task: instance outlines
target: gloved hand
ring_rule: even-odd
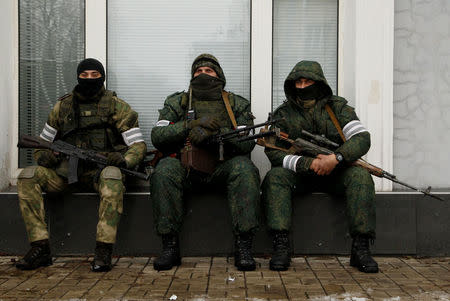
[[[53,153],[53,151],[49,150],[41,150],[35,154],[36,158],[37,164],[44,167],[49,168],[56,166],[59,160],[58,159]]]
[[[214,134],[214,132],[203,127],[199,126],[197,126],[192,129],[189,134],[189,138],[192,144],[197,145],[201,144],[201,143]]]
[[[205,116],[191,121],[190,120],[187,124],[187,128],[189,129],[193,129],[196,127],[202,127],[211,130],[217,130],[220,128],[220,124],[216,118]]]
[[[125,168],[127,167],[127,164],[125,159],[123,155],[119,152],[110,152],[107,156],[107,164],[110,166],[115,166]]]

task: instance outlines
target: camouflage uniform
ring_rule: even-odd
[[[114,92],[102,88],[96,95],[87,100],[75,89],[72,94],[66,95],[57,102],[50,114],[41,134],[41,138],[50,141],[61,139],[78,147],[92,149],[105,155],[111,152],[119,152],[123,153],[128,168],[133,168],[141,162],[146,152],[146,147],[139,129],[137,113],[125,102],[117,97]],[[25,168],[19,175],[18,184],[18,194],[20,207],[30,242],[48,239],[49,235],[45,219],[45,214],[42,191],[51,192],[61,192],[67,188],[68,160],[60,158],[54,167],[33,166]],[[78,168],[79,187],[95,189],[100,194],[99,219],[97,226],[97,242],[114,243],[116,239],[117,228],[123,208],[124,176],[116,166],[106,166],[100,173],[96,166],[80,160]],[[36,162],[48,150],[35,150],[34,155]],[[85,101],[73,101],[77,99]]]
[[[201,174],[193,170],[188,171],[182,165],[178,157],[167,157],[161,160],[156,167],[150,182],[150,188],[153,205],[154,216],[157,233],[161,235],[179,232],[182,223],[183,209],[183,197],[185,189],[192,188],[195,183],[210,184],[226,190],[232,218],[233,230],[235,234],[255,231],[258,225],[259,191],[260,179],[258,170],[249,158],[250,153],[254,147],[254,141],[239,142],[233,141],[227,141],[224,146],[225,161],[218,165],[212,175]],[[174,153],[178,154],[184,145],[189,133],[186,122],[189,98],[188,92],[177,92],[167,97],[163,107],[160,111],[159,119],[152,131],[151,139],[154,146],[167,155]],[[201,101],[193,97],[192,105],[196,113],[196,119],[204,116],[215,117],[221,124],[221,129],[232,130],[232,125],[222,100]],[[250,111],[250,104],[245,98],[229,92],[229,100],[238,126],[253,125],[253,117]],[[208,150],[218,155],[218,145],[210,145]],[[221,68],[216,68],[218,76],[224,80],[224,76]],[[197,69],[197,65],[193,65],[192,70]]]
[[[350,232],[352,237],[361,234],[375,237],[375,220],[374,185],[370,174],[364,169],[360,167],[338,165],[329,176],[318,176],[309,168],[314,158],[289,154],[279,150],[266,148],[265,152],[271,162],[272,168],[265,177],[262,186],[262,193],[268,227],[273,230],[290,230],[292,209],[291,203],[294,193],[303,193],[314,190],[345,196],[347,204],[347,212],[349,220]],[[342,154],[345,161],[350,162],[355,160],[366,154],[370,147],[370,135],[358,119],[353,108],[349,106],[344,98],[332,95],[331,89],[325,79],[321,66],[317,62],[303,61],[295,66],[285,81],[285,91],[287,99],[274,113],[274,118],[286,118],[277,126],[292,139],[300,138],[302,128],[314,134],[323,134],[331,140],[342,145],[335,151]],[[301,77],[311,79],[323,86],[324,97],[316,101],[314,106],[310,108],[303,107],[296,98],[294,81]],[[336,116],[347,140],[344,144],[337,130],[324,107],[328,103]],[[289,148],[290,144],[277,140],[275,144],[280,147]]]

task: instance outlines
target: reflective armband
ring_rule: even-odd
[[[46,123],[40,135],[41,138],[47,141],[52,142],[53,142],[56,136],[57,132],[57,130]]]
[[[344,137],[348,140],[355,135],[364,132],[368,132],[368,131],[359,120],[354,120],[352,121],[351,121],[344,126],[343,131]]]
[[[171,123],[170,121],[166,120],[160,120],[156,122],[155,125],[156,127],[167,126]]]
[[[141,132],[140,128],[132,128],[122,133],[122,136],[124,141],[127,146],[130,146],[135,143],[140,142],[144,142],[142,133]]]
[[[296,167],[298,160],[303,156],[295,155],[286,155],[283,160],[283,168],[289,169],[295,172],[296,172]]]

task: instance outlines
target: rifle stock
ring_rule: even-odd
[[[20,148],[48,149],[68,156],[70,161],[73,163],[69,172],[69,185],[78,181],[77,172],[75,165],[78,159],[96,163],[99,167],[103,168],[107,166],[107,158],[93,150],[82,149],[61,140],[58,140],[52,143],[37,137],[26,135],[22,135],[19,140],[17,146]],[[145,180],[149,179],[150,175],[143,173],[134,171],[126,168],[118,167],[124,174],[134,176]]]
[[[41,138],[27,135],[22,135],[19,139],[17,146],[17,147],[22,148],[26,148],[45,149],[51,149],[51,143],[42,139]]]

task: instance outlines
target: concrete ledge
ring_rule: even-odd
[[[431,256],[450,256],[450,207],[449,202],[442,202],[413,193],[378,193],[376,197],[377,207],[377,239],[373,248],[374,254],[407,254]],[[316,193],[294,198],[293,228],[291,232],[293,248],[296,254],[349,254],[351,239],[347,230],[344,200],[324,194]],[[223,196],[212,194],[187,196],[184,226],[180,237],[183,256],[223,255],[232,254],[233,242],[228,204]],[[46,207],[53,252],[58,255],[69,254],[92,254],[95,244],[95,233],[97,220],[98,196],[93,193],[77,193],[64,196],[64,200],[46,195]],[[156,235],[153,226],[152,208],[148,193],[127,193],[124,202],[124,213],[120,224],[115,253],[122,255],[151,255],[159,253],[161,246],[160,238]],[[0,193],[0,252],[10,254],[24,254],[28,247],[25,229],[20,212],[16,193]],[[260,232],[256,235],[255,250],[257,254],[269,254],[271,250],[271,243],[263,224]]]

